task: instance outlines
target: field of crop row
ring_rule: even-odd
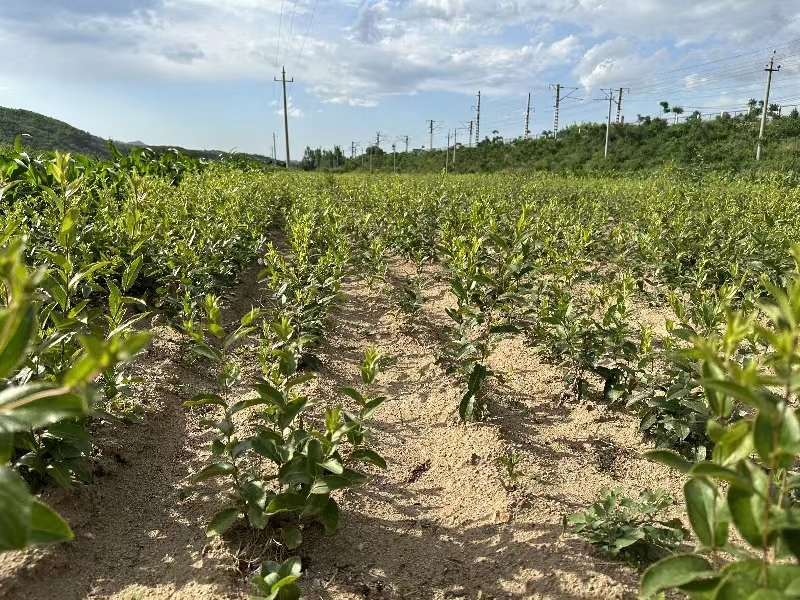
[[[231,159],[214,165],[140,150],[101,163],[63,155],[35,158],[16,150],[0,154],[0,553],[0,596],[18,598],[264,598],[444,597],[623,598],[635,592],[648,599],[674,587],[695,598],[800,598],[800,513],[795,505],[800,429],[796,408],[800,303],[797,190],[779,176],[750,181],[672,171],[641,177],[522,175],[460,176],[327,176],[257,169]]]

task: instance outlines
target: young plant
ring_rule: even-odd
[[[260,595],[250,596],[250,600],[300,600],[301,592],[295,582],[301,575],[302,568],[300,559],[296,557],[291,557],[281,564],[271,561],[265,561],[260,568],[257,575],[251,579],[251,583],[258,589]]]
[[[735,294],[735,288],[725,285],[720,292],[692,292],[689,305],[670,293],[670,303],[678,319],[677,323],[667,321],[668,334],[663,340],[662,365],[646,374],[639,373],[641,386],[626,404],[640,416],[640,430],[655,441],[657,447],[674,449],[695,460],[705,460],[714,444],[706,434],[707,421],[714,417],[701,385],[702,375],[700,367],[691,349],[692,341],[697,336],[718,336],[725,324],[726,313]],[[747,336],[739,353],[740,362],[757,346],[756,336],[752,333]],[[731,403],[729,413],[724,418],[726,423],[740,418],[740,411]]]
[[[515,487],[517,479],[518,479],[526,474],[521,470],[518,467],[522,461],[522,455],[518,453],[515,453],[509,448],[504,455],[497,458],[496,461],[503,470],[503,474],[507,480],[503,484],[505,488],[510,490]]]
[[[674,587],[693,599],[764,598],[797,598],[800,593],[800,510],[793,497],[800,480],[795,470],[800,449],[800,419],[795,408],[800,358],[800,245],[792,246],[796,266],[783,289],[767,284],[771,299],[760,306],[761,313],[730,312],[722,335],[693,336],[693,356],[699,361],[704,396],[714,417],[707,422],[707,434],[715,445],[710,460],[692,463],[665,449],[648,452],[647,457],[683,472],[688,477],[684,489],[688,519],[699,542],[694,552],[671,555],[650,567],[641,578],[639,598],[653,598]],[[756,333],[761,350],[742,364],[738,356],[747,338]],[[731,424],[728,420],[735,400],[749,407],[749,416]],[[729,532],[732,523],[739,535],[735,538]]]
[[[93,379],[101,372],[136,355],[149,342],[149,333],[138,333],[126,337],[116,334],[107,339],[89,334],[78,336],[80,349],[67,369],[33,381],[30,374],[22,375],[22,371],[30,371],[33,364],[31,353],[38,329],[39,314],[37,300],[39,284],[43,271],[30,275],[22,262],[24,241],[16,238],[0,251],[0,524],[0,552],[35,545],[69,541],[74,536],[68,525],[56,512],[32,495],[18,470],[35,466],[42,449],[53,439],[65,440],[60,461],[52,460],[44,469],[58,480],[69,484],[70,443],[88,455],[87,436],[82,420],[92,411],[94,400]],[[14,468],[7,466],[12,460]]]
[[[603,552],[611,556],[621,555],[632,562],[639,564],[651,562],[680,547],[688,534],[679,518],[665,520],[659,516],[674,503],[666,490],[643,490],[636,499],[623,496],[622,488],[611,489],[603,488],[599,500],[584,511],[568,515],[564,521],[565,530],[582,536]]]
[[[203,418],[201,424],[215,432],[216,438],[211,445],[212,463],[202,469],[192,479],[193,484],[221,477],[230,478],[231,488],[229,499],[233,505],[218,512],[205,531],[209,537],[222,533],[244,514],[250,516],[251,525],[263,527],[263,515],[256,510],[251,517],[248,512],[248,499],[263,492],[263,483],[244,464],[242,455],[253,447],[250,439],[240,439],[233,416],[241,410],[260,403],[256,401],[245,401],[233,402],[232,393],[241,381],[241,370],[231,357],[232,346],[254,330],[253,322],[259,315],[259,311],[255,309],[246,314],[233,332],[228,335],[222,325],[219,299],[207,294],[204,305],[205,319],[198,327],[190,320],[185,321],[185,330],[192,340],[191,350],[198,355],[207,358],[217,369],[215,390],[199,393],[184,405],[188,407],[211,406],[219,407],[220,416],[219,420]]]

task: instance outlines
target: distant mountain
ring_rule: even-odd
[[[107,140],[76,128],[65,122],[34,112],[22,109],[13,109],[0,106],[0,143],[10,143],[19,135],[23,135],[23,147],[45,151],[68,151],[73,153],[105,158],[110,155],[107,145]],[[217,159],[222,152],[217,150],[199,150],[187,149],[176,146],[154,146],[139,142],[125,142],[113,141],[121,152],[126,152],[137,146],[152,148],[157,151],[174,148],[188,155],[212,159]],[[260,155],[246,154],[244,155],[255,160],[271,163],[272,158]],[[277,164],[284,164],[281,160]]]

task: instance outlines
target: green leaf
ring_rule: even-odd
[[[284,389],[288,390],[296,386],[315,379],[315,375],[308,373],[295,376],[288,380],[284,386]]]
[[[12,309],[0,312],[0,380],[7,378],[18,365],[24,360],[26,348],[34,333],[36,326],[36,311],[33,304],[26,303],[22,306]]]
[[[645,600],[652,598],[660,592],[680,586],[700,579],[707,578],[713,575],[713,568],[705,558],[695,554],[675,554],[659,561],[648,568],[643,575],[640,583],[639,598]]]
[[[294,527],[282,528],[281,535],[284,543],[289,550],[293,550],[300,546],[302,542],[302,533],[298,528]]]
[[[66,542],[73,539],[73,533],[68,525],[61,516],[56,513],[53,509],[37,499],[34,499],[32,506],[30,525],[30,534],[29,543],[37,545]]]
[[[379,407],[386,401],[386,397],[379,397],[374,399],[367,402],[361,410],[360,417],[362,420],[366,420],[370,418]]]
[[[204,343],[196,343],[191,346],[191,351],[199,355],[210,359],[218,364],[222,364],[224,361],[222,355],[215,349]]]
[[[45,383],[34,383],[26,385],[8,388],[0,393],[0,434],[17,432],[49,425],[67,418],[79,416],[89,411],[89,405],[86,399],[64,388]]]
[[[65,463],[56,461],[46,466],[46,473],[51,476],[61,487],[68,488],[72,488],[72,475],[69,469]]]
[[[689,471],[689,475],[695,477],[710,477],[720,479],[739,486],[745,489],[751,489],[751,483],[737,472],[730,469],[709,461],[694,464]]]
[[[218,512],[214,517],[206,530],[206,534],[209,538],[223,533],[228,530],[241,515],[240,509],[233,507]]]
[[[693,530],[702,544],[707,547],[715,547],[714,532],[714,503],[716,488],[709,481],[704,479],[692,478],[685,484],[684,489],[687,513]]]
[[[351,486],[354,484],[349,479],[343,476],[335,475],[329,475],[315,480],[309,493],[312,494],[327,494],[338,489],[343,489]]]
[[[309,495],[306,499],[303,510],[300,515],[303,518],[317,515],[325,509],[329,500],[329,497],[325,495]]]
[[[20,475],[8,468],[0,466],[0,552],[24,548],[28,542],[30,534],[30,525],[33,506],[33,498],[30,494],[27,485]]]
[[[301,575],[301,559],[298,557],[291,557],[281,564],[278,573],[281,577],[288,577],[293,576],[297,578]]]
[[[234,473],[235,469],[234,465],[228,462],[220,462],[209,465],[203,469],[192,478],[193,483],[201,482],[216,477],[230,475]]]
[[[318,463],[320,467],[334,474],[340,475],[345,471],[342,465],[337,459],[329,459],[323,462]]]
[[[86,269],[75,274],[68,282],[68,290],[73,290],[77,289],[77,285],[84,279],[88,278],[97,271],[109,264],[107,260],[102,262],[94,263]]]
[[[339,520],[339,511],[337,503],[332,498],[328,498],[327,504],[317,514],[317,520],[324,525],[326,535],[333,535],[338,528]]]
[[[129,291],[136,281],[141,269],[144,256],[140,255],[132,261],[130,265],[126,269],[123,274],[122,281],[122,288],[125,292]]]
[[[710,380],[704,379],[702,383],[704,387],[710,388],[735,398],[749,406],[755,409],[768,408],[773,407],[775,404],[768,395],[761,394],[752,388],[730,381]]]
[[[644,452],[643,456],[648,460],[660,463],[684,473],[688,473],[692,467],[692,463],[687,460],[675,452],[669,450],[657,449]]]
[[[304,496],[298,493],[290,492],[284,492],[274,497],[267,506],[265,510],[265,514],[270,515],[286,512],[299,512],[303,509],[305,502]]]
[[[189,407],[193,407],[212,404],[222,406],[223,408],[227,408],[227,406],[223,399],[218,394],[210,393],[199,393],[192,398],[192,400],[184,402],[184,406]]]
[[[267,493],[263,482],[255,480],[248,482],[241,487],[239,491],[240,497],[245,500],[250,504],[258,508],[263,511],[266,506]]]
[[[260,316],[261,312],[260,308],[253,308],[241,318],[240,322],[241,326],[245,327],[250,325],[256,318]]]
[[[773,447],[773,418],[774,410],[759,410],[754,421],[753,434],[754,445],[762,461],[766,464],[770,464]]]
[[[263,399],[268,400],[275,404],[282,407],[285,406],[285,400],[283,394],[278,390],[269,382],[264,379],[259,379],[253,386],[253,387]]]
[[[386,461],[376,452],[370,449],[363,448],[353,451],[350,455],[351,459],[372,464],[385,470],[387,467]]]
[[[63,248],[68,249],[73,245],[75,238],[74,234],[78,219],[80,218],[80,207],[73,207],[66,212],[63,218],[58,235],[58,239],[59,243]]]
[[[459,405],[459,415],[462,422],[466,422],[471,419],[472,419],[474,412],[476,397],[474,393],[468,391],[463,396]]]
[[[365,404],[366,400],[361,393],[356,390],[357,389],[346,387],[342,387],[344,388],[340,388],[340,391],[350,397],[361,405],[363,406]]]
[[[258,436],[253,436],[250,441],[251,441],[252,449],[263,457],[267,458],[277,465],[281,465],[283,461],[273,436],[271,432],[261,432]],[[277,444],[281,444],[280,440]]]
[[[761,527],[761,513],[757,510],[759,504],[757,494],[753,491],[740,488],[736,486],[731,486],[728,492],[728,504],[734,524],[742,536],[748,543],[756,548],[763,548],[763,541]]]
[[[789,597],[782,592],[772,589],[762,589],[756,591],[747,597],[747,600],[789,600]]]
[[[0,433],[0,465],[3,465],[10,461],[14,450],[14,434],[8,433]]]

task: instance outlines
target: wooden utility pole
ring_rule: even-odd
[[[761,120],[757,148],[756,159],[761,160],[763,145],[763,141],[765,130],[767,114],[769,106],[769,99],[772,75],[772,73],[780,70],[781,66],[782,65],[774,66],[775,51],[774,51],[769,63],[765,66],[765,70],[768,74],[763,104]]]
[[[283,91],[284,120],[285,132],[286,158],[286,168],[290,169],[290,145],[289,140],[288,117],[287,97],[286,86],[287,83],[293,83],[293,78],[287,81],[286,77],[285,66],[282,69],[282,76],[281,80],[274,78],[275,81],[282,81]]]

